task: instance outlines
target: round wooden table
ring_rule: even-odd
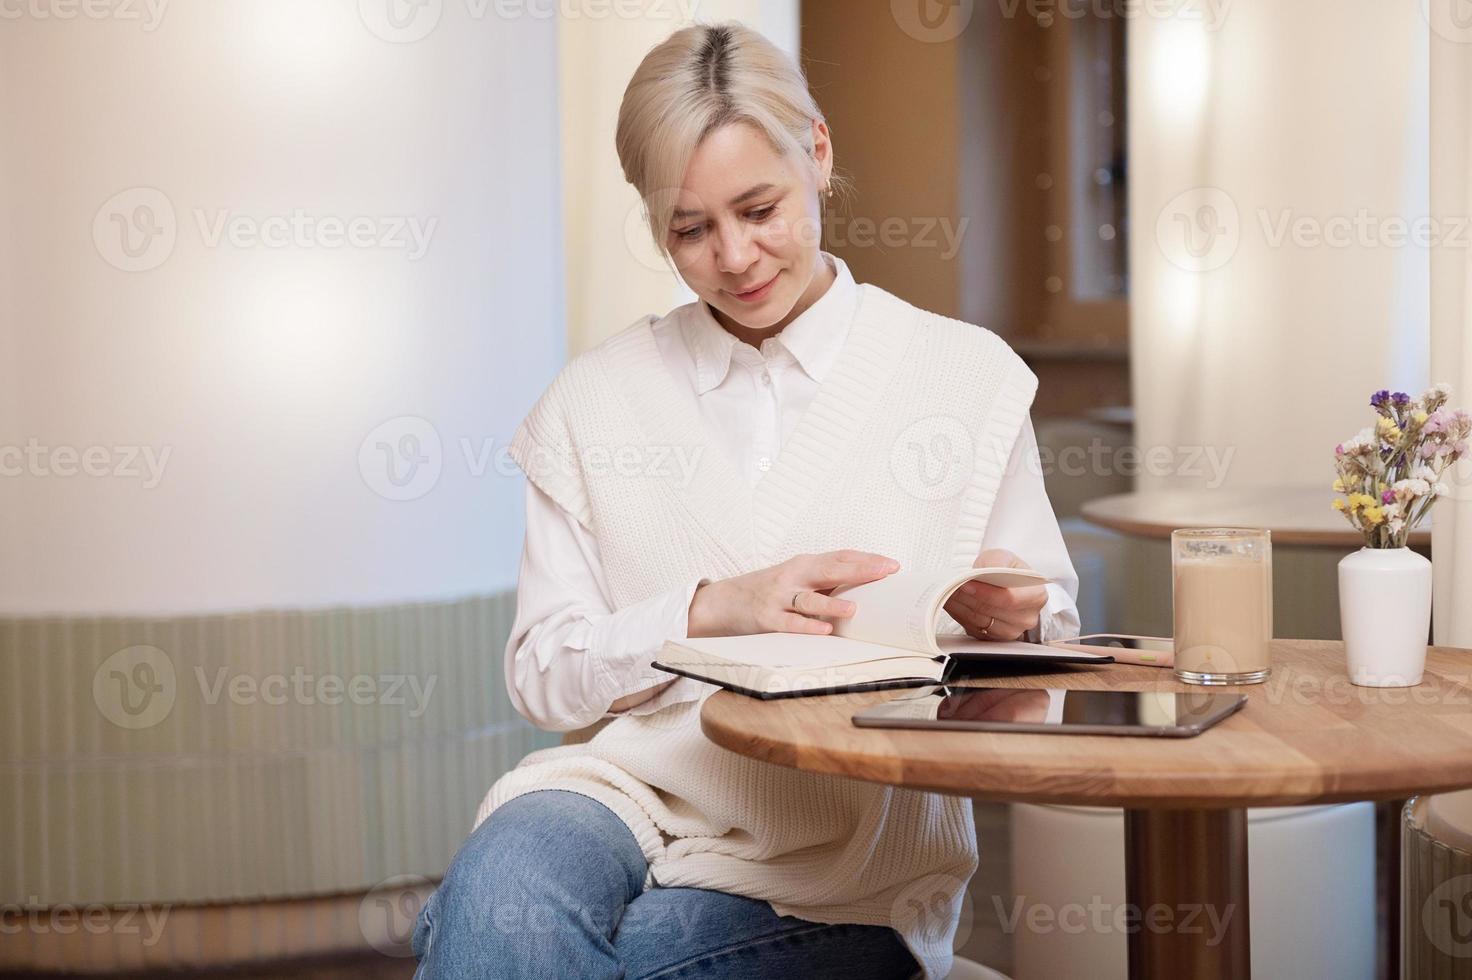
[[[1247,490],[1183,490],[1134,492],[1097,498],[1082,504],[1082,515],[1091,522],[1123,533],[1152,538],[1169,538],[1172,529],[1211,526],[1265,528],[1271,531],[1274,545],[1298,545],[1356,549],[1364,543],[1361,535],[1330,505],[1335,496],[1326,481],[1323,487],[1266,487]],[[1409,545],[1429,549],[1431,539],[1429,518],[1410,534]]]
[[[795,769],[989,800],[1112,806],[1125,808],[1127,903],[1141,915],[1162,906],[1173,915],[1184,908],[1213,909],[1226,923],[1224,940],[1208,944],[1209,930],[1177,929],[1136,928],[1127,935],[1131,978],[1244,978],[1250,976],[1246,807],[1393,799],[1472,786],[1472,650],[1432,647],[1423,683],[1416,688],[1359,688],[1348,683],[1342,645],[1335,641],[1275,641],[1272,674],[1265,684],[1208,689],[1179,683],[1168,670],[1139,666],[1072,667],[1049,673],[967,679],[960,684],[1004,687],[1243,693],[1250,699],[1242,709],[1202,735],[1186,739],[972,732],[937,732],[857,728],[849,720],[860,707],[896,696],[894,691],[762,701],[722,690],[706,700],[701,717],[705,735],[727,750]]]

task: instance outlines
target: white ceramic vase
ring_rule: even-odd
[[[1338,567],[1341,631],[1347,654],[1349,676],[1352,684],[1370,687],[1402,687],[1420,684],[1425,666],[1432,601],[1432,564],[1428,559],[1406,547],[1396,548],[1363,548],[1341,560]]]

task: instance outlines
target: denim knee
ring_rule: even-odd
[[[618,817],[596,800],[572,792],[551,790],[530,793],[513,799],[495,811],[464,844],[452,862],[434,898],[433,918],[518,933],[548,931],[572,914],[611,931],[624,906],[641,892],[647,866],[636,839]]]

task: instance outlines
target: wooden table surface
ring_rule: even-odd
[[[1132,535],[1168,539],[1173,529],[1192,527],[1247,527],[1271,529],[1274,544],[1331,547],[1355,550],[1363,544],[1362,536],[1330,505],[1335,496],[1327,479],[1322,487],[1272,487],[1250,490],[1186,490],[1134,492],[1097,498],[1082,505],[1082,515],[1092,523]],[[1411,547],[1430,547],[1430,520],[1425,520],[1410,536]]]
[[[1358,688],[1349,684],[1339,641],[1275,640],[1272,675],[1265,684],[1206,688],[1178,683],[1168,669],[1137,666],[1070,667],[1047,673],[966,680],[964,684],[1016,688],[1054,687],[1197,693],[1240,692],[1250,699],[1242,709],[1197,737],[1165,738],[856,728],[849,719],[860,707],[897,696],[895,691],[762,701],[721,690],[701,708],[702,729],[710,739],[729,750],[776,764],[893,785],[1003,801],[1118,806],[1125,809],[1126,900],[1133,909],[1204,907],[1222,913],[1230,924],[1216,942],[1188,929],[1137,929],[1127,933],[1130,980],[1247,980],[1251,975],[1247,807],[1380,800],[1472,787],[1472,650],[1432,647],[1423,683],[1415,688]],[[1390,963],[1397,962],[1394,921],[1386,943]],[[1388,892],[1392,921],[1400,899],[1394,887]]]
[[[1264,684],[1208,688],[1176,682],[1168,669],[1126,665],[1072,667],[1061,672],[967,680],[961,683],[1004,687],[1239,692],[1250,698],[1241,710],[1199,736],[1184,739],[982,732],[945,732],[856,728],[849,719],[861,707],[897,696],[895,691],[762,701],[723,691],[711,696],[702,709],[702,730],[717,744],[747,756],[798,769],[993,800],[1153,808],[1267,806],[1398,798],[1472,786],[1472,650],[1431,647],[1424,682],[1416,688],[1362,688],[1349,685],[1339,641],[1275,640],[1272,675]]]

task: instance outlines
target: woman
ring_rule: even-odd
[[[822,198],[832,194],[833,152],[829,131],[796,66],[763,37],[737,24],[683,28],[647,54],[625,92],[616,139],[625,174],[647,203],[651,230],[699,301],[641,321],[567,364],[518,430],[510,451],[528,476],[527,535],[506,673],[514,705],[539,727],[567,731],[612,718],[591,742],[534,752],[490,789],[473,831],[423,912],[414,940],[422,977],[942,977],[948,972],[962,889],[978,863],[969,801],[788,770],[723,751],[700,734],[699,705],[714,688],[650,668],[665,639],[775,631],[828,633],[855,605],[827,594],[833,587],[875,580],[900,569],[1031,563],[1054,579],[1050,586],[1005,590],[976,584],[947,602],[952,629],[990,640],[1074,635],[1076,580],[1040,479],[1028,412],[1036,380],[993,333],[916,309],[876,287],[856,285],[844,263],[818,248]]]

